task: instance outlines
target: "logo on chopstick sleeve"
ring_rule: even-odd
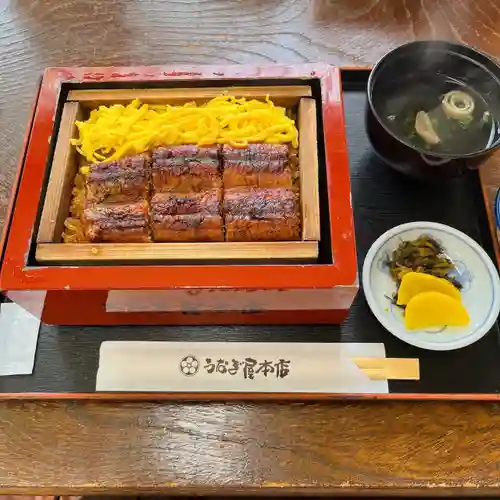
[[[291,361],[283,359],[271,360],[258,360],[252,357],[248,357],[241,360],[233,358],[229,359],[219,358],[205,358],[205,362],[202,368],[207,374],[212,375],[234,376],[239,375],[248,380],[253,380],[259,377],[283,379],[290,374],[291,366]],[[189,355],[184,357],[180,360],[179,367],[182,374],[189,377],[197,374],[201,368],[201,364],[197,357],[193,355]]]
[[[240,374],[243,378],[252,380],[258,377],[275,377],[281,379],[286,377],[290,372],[291,364],[291,360],[280,359],[271,361],[267,360],[259,361],[251,357],[247,357],[242,360],[232,359],[228,360],[221,358],[219,359],[205,358],[204,370],[209,374],[214,374],[218,373],[223,375],[234,376]]]
[[[194,376],[199,370],[200,364],[198,360],[195,356],[189,355],[182,358],[180,362],[180,370],[183,375],[188,376]]]

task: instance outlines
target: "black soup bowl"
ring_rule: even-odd
[[[469,47],[444,41],[417,41],[400,46],[387,54],[373,67],[368,81],[366,123],[368,136],[375,151],[383,160],[395,169],[416,178],[432,180],[459,176],[468,170],[477,168],[484,159],[500,146],[500,67],[488,56]],[[474,98],[474,120],[484,120],[481,124],[480,137],[463,135],[468,125],[464,122],[458,122],[462,129],[447,131],[447,148],[442,147],[443,141],[430,145],[414,132],[416,114],[434,99],[439,109],[442,104],[440,100],[452,90],[466,92]],[[444,122],[457,122],[445,116]]]

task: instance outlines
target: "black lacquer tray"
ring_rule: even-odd
[[[282,342],[378,342],[385,343],[387,357],[420,358],[420,381],[389,381],[390,394],[362,396],[368,398],[421,399],[500,399],[500,352],[498,323],[481,341],[457,351],[443,352],[426,351],[407,345],[384,330],[371,313],[361,290],[346,322],[340,326],[249,326],[101,327],[69,327],[41,326],[34,370],[32,376],[12,376],[0,377],[0,398],[45,398],[49,397],[80,398],[98,397],[95,386],[100,344],[107,340]],[[422,220],[444,223],[463,231],[481,244],[495,261],[492,242],[478,173],[474,172],[445,184],[422,184],[399,174],[388,167],[373,153],[364,129],[365,92],[369,70],[348,69],[342,73],[354,212],[355,217],[359,270],[370,246],[377,237],[392,227],[406,222]],[[152,393],[150,399],[158,398]]]

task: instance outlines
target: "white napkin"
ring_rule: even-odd
[[[40,320],[15,303],[4,303],[0,305],[0,376],[13,375],[23,375],[32,374],[33,370],[38,339],[38,335],[40,324]]]
[[[344,343],[262,343],[240,342],[179,342],[147,341],[108,341],[101,344],[96,384],[96,391],[155,392],[193,392],[312,393],[388,393],[388,381],[373,381],[351,361],[353,357],[385,357],[384,344]]]

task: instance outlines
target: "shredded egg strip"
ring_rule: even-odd
[[[285,108],[277,106],[266,96],[265,102],[230,96],[219,96],[200,106],[193,102],[187,103],[181,106],[141,104],[138,99],[125,106],[118,104],[100,107],[91,111],[89,120],[76,122],[80,138],[70,141],[89,162],[113,161],[128,155],[136,155],[162,145],[194,144],[201,146],[224,144],[244,148],[250,143],[265,143],[272,144],[291,143],[294,148],[298,147],[298,132],[294,121],[288,116]]]
[[[65,243],[79,243],[87,241],[82,221],[82,217],[85,206],[85,183],[83,175],[81,173],[77,173],[72,193],[72,198],[70,208],[70,215],[65,219],[62,237]]]

